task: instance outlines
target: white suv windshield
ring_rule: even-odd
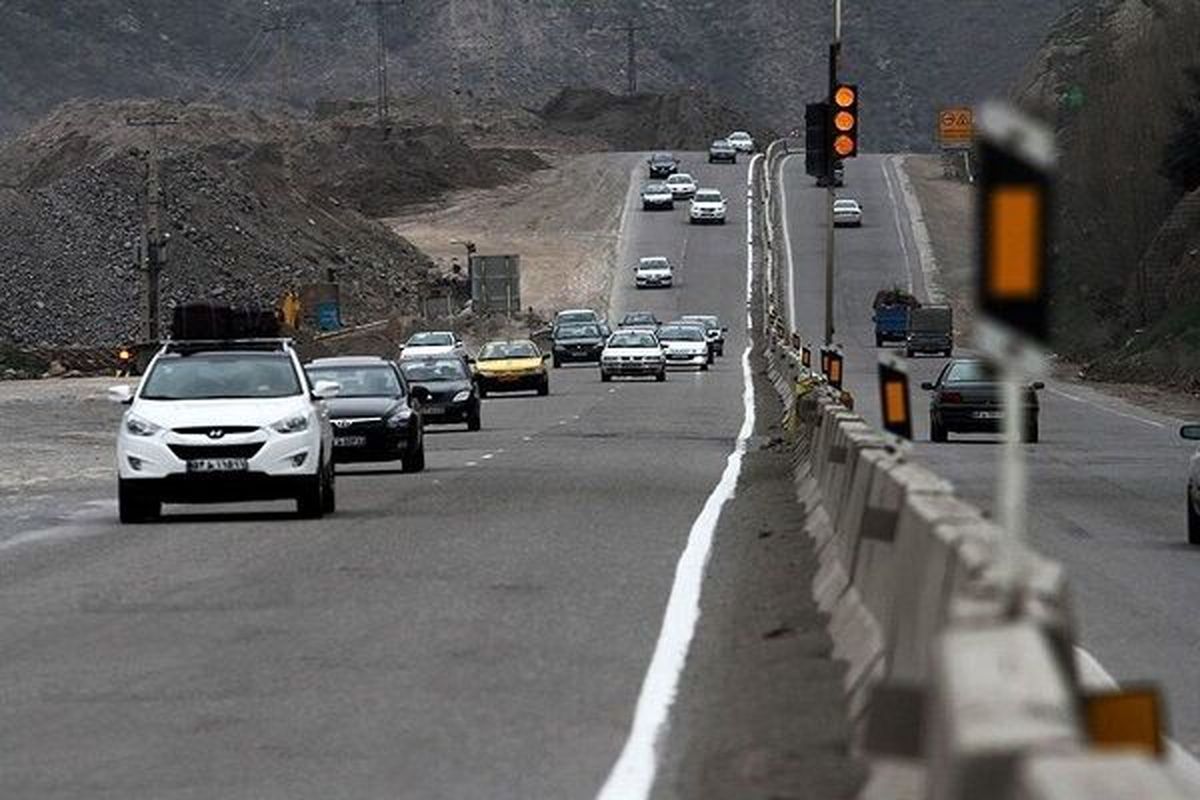
[[[454,346],[454,339],[451,334],[441,333],[419,333],[411,336],[407,343],[409,346]]]
[[[718,203],[722,200],[720,193],[716,192],[698,192],[695,196],[695,201],[703,203]]]
[[[693,183],[692,176],[685,174],[677,174],[668,178],[668,183],[673,185]]]
[[[146,379],[140,398],[148,400],[178,400],[288,397],[302,393],[301,384],[292,361],[286,354],[227,353],[197,353],[188,355],[171,354],[160,357]]]

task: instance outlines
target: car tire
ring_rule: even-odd
[[[665,368],[664,370],[656,374],[655,378],[656,382],[665,382],[667,378]]]
[[[126,480],[118,479],[118,503],[119,521],[123,524],[138,524],[153,520],[160,516],[162,503],[158,498],[150,497],[137,493]]]
[[[424,471],[426,463],[423,437],[415,449],[405,454],[401,460],[402,472],[407,473],[416,473]]]
[[[1037,419],[1035,418],[1027,422],[1022,434],[1022,441],[1026,443],[1034,444],[1039,442],[1039,425]]]
[[[1200,514],[1197,513],[1193,505],[1189,490],[1186,500],[1187,506],[1188,528],[1188,540],[1190,545],[1200,545]]]
[[[478,408],[469,413],[467,419],[467,430],[473,432],[481,430],[481,413]]]
[[[952,356],[952,347],[951,349],[947,349],[943,351],[944,357],[949,358],[953,357]]]
[[[300,517],[306,519],[318,519],[323,516],[325,507],[325,497],[326,479],[323,473],[319,473],[305,481],[305,485],[296,498],[297,512]]]
[[[561,368],[562,364],[561,360],[557,357],[552,358],[552,364],[554,368]]]
[[[537,394],[540,396],[548,396],[550,392],[549,381],[547,377],[538,387],[537,390]]]
[[[875,337],[875,345],[878,349],[884,345],[884,341],[883,337],[877,334]]]
[[[709,349],[706,361],[706,365],[711,365],[715,363],[715,357],[714,350]]]
[[[948,441],[948,433],[944,427],[937,421],[935,417],[931,415],[930,420],[930,438],[933,443],[944,443]]]
[[[652,209],[652,208],[651,204],[647,203],[643,203],[643,211],[648,211]]]
[[[612,380],[612,376],[608,373],[602,370],[600,372],[600,377],[602,382],[609,382]]]
[[[481,382],[478,386],[478,396],[482,399],[487,397],[487,388]]]
[[[724,355],[723,345],[716,347],[715,352],[716,356],[721,357],[725,356]]]
[[[905,348],[904,354],[906,358],[912,359],[916,352],[909,348]]]
[[[705,362],[699,366],[699,372],[705,372],[709,371],[709,362]]]

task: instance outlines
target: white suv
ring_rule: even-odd
[[[339,385],[325,380],[311,384],[288,340],[274,339],[213,342],[187,341],[167,342],[157,353],[136,389],[124,385],[110,388],[111,399],[129,406],[122,419],[117,440],[119,517],[122,523],[142,522],[158,517],[164,502],[221,502],[294,499],[301,516],[315,518],[335,510],[332,430],[324,400],[337,395]]]
[[[689,211],[690,223],[700,223],[715,222],[719,224],[725,223],[727,205],[719,190],[711,189],[698,189],[691,202]]]

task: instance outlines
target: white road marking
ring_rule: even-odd
[[[905,272],[907,279],[907,291],[913,295],[915,283],[911,256],[903,230],[900,213],[900,207],[896,197],[894,184],[888,166],[888,161],[884,159],[879,162],[884,178],[893,212],[893,218],[896,231],[901,247],[905,264]]]
[[[930,235],[924,220],[923,213],[919,199],[903,167],[903,158],[895,155],[891,160],[901,194],[903,197],[913,239],[917,249],[925,290],[926,300],[931,303],[944,303],[946,299],[939,280],[939,270]]]
[[[1075,402],[1089,406],[1116,416],[1136,421],[1146,425],[1161,429],[1167,427],[1164,424],[1150,419],[1119,411],[1099,403],[1094,402],[1082,397],[1051,387],[1047,390],[1054,394]]]
[[[784,177],[787,163],[793,155],[785,155],[780,163],[779,178],[779,190],[783,232],[788,271],[788,296],[787,301],[789,325],[789,331],[797,330],[796,310],[795,271],[793,252],[790,236],[790,227],[787,206],[787,196]]]
[[[475,467],[479,464],[475,461],[467,461],[466,463],[465,461],[465,466],[470,467]]]
[[[64,523],[41,529],[24,532],[0,542],[0,551],[13,550],[24,546],[92,537],[113,532],[108,524],[116,517],[117,509],[116,500],[88,500],[75,511],[70,513]],[[87,527],[88,522],[99,523],[96,527]],[[94,513],[101,509],[105,511],[102,517]]]
[[[494,458],[494,454],[490,453],[489,453],[482,455],[481,460],[489,460],[493,458]]]
[[[1111,691],[1119,688],[1119,684],[1116,680],[1090,652],[1080,646],[1075,645],[1075,659],[1082,686],[1086,689],[1101,691]],[[1185,749],[1172,739],[1167,738],[1167,764],[1174,774],[1188,784],[1194,793],[1200,794],[1200,762],[1195,755]]]
[[[609,394],[612,394],[616,393],[617,390],[614,388],[609,388],[608,391]]]
[[[670,713],[700,615],[700,598],[705,568],[709,558],[714,533],[724,504],[734,496],[744,454],[755,423],[754,393],[750,364],[753,341],[749,337],[742,358],[744,419],[734,448],[719,481],[691,527],[685,549],[678,562],[659,637],[639,695],[629,736],[617,760],[597,796],[597,800],[640,800],[649,797],[657,773],[659,744],[666,737]],[[752,273],[747,279],[747,301],[752,295]],[[748,264],[753,265],[753,245],[748,243]],[[761,155],[750,162],[750,176]],[[753,325],[747,309],[747,326]]]
[[[531,441],[532,437],[532,436],[527,435],[522,437],[522,441],[527,442]]]

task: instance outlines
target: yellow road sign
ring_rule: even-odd
[[[973,110],[968,107],[950,107],[941,109],[938,114],[938,136],[939,144],[944,148],[958,148],[969,147],[974,141],[974,119]]]

